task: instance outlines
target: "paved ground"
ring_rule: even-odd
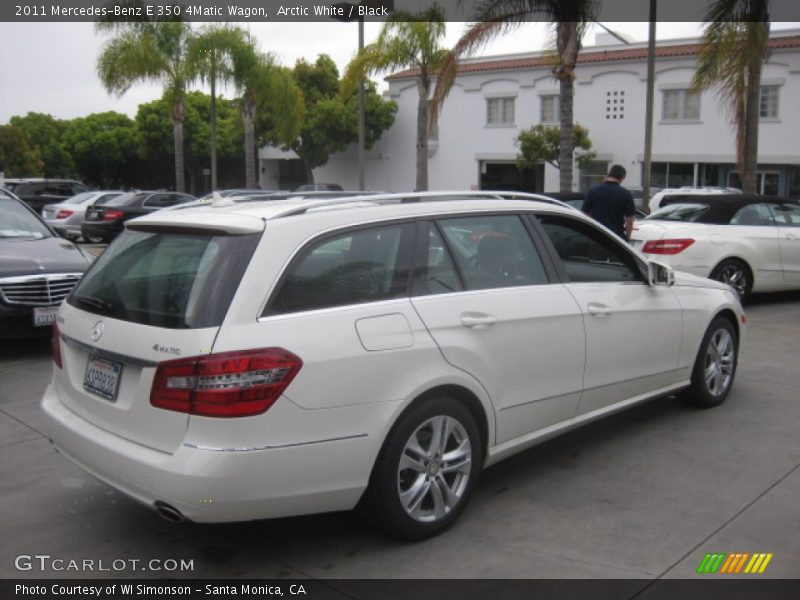
[[[45,554],[66,559],[194,559],[195,571],[170,576],[358,578],[690,578],[706,552],[771,552],[775,555],[763,577],[800,578],[800,293],[758,297],[748,308],[750,327],[734,389],[724,406],[706,411],[688,409],[674,398],[662,399],[594,424],[516,456],[486,471],[468,510],[454,528],[438,538],[418,544],[397,543],[374,532],[349,513],[220,526],[169,523],[88,476],[55,452],[42,434],[38,400],[51,374],[47,343],[6,344],[0,353],[0,515],[0,577],[85,576],[118,576],[122,573],[18,572],[13,558],[21,554]],[[165,574],[148,572],[135,575],[157,577]]]

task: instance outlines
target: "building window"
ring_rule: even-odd
[[[511,97],[502,97],[500,98],[491,98],[487,99],[487,125],[514,125],[514,106],[515,98]]]
[[[662,116],[663,120],[679,121],[680,120],[696,120],[700,118],[700,93],[691,91],[684,89],[679,90],[665,90],[663,93],[663,105]]]
[[[695,163],[657,162],[653,162],[651,168],[651,187],[664,188],[676,188],[696,185],[694,179]]]
[[[557,95],[540,96],[540,122],[547,124],[558,124],[560,120],[559,105],[559,96]]]
[[[760,86],[759,113],[760,118],[778,118],[779,98],[779,86]]]
[[[608,91],[606,98],[606,120],[617,119],[624,119],[625,101],[625,90],[618,90],[616,91]]]
[[[589,190],[593,186],[604,182],[607,174],[608,163],[604,161],[594,161],[586,168],[580,170],[579,183],[579,191],[583,193]]]

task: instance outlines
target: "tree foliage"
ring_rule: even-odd
[[[25,136],[32,147],[38,149],[42,162],[41,173],[43,177],[52,178],[65,178],[75,176],[75,166],[69,153],[64,146],[64,135],[67,123],[48,114],[30,112],[23,116],[15,116],[10,119],[10,124],[19,128]]]
[[[517,157],[517,164],[520,169],[531,170],[538,164],[545,162],[560,169],[561,146],[560,148],[561,133],[560,128],[538,124],[530,128],[521,131],[515,140],[515,144],[521,149]],[[573,127],[573,134],[572,141],[575,152],[574,159],[581,169],[588,168],[596,157],[596,153],[591,149],[592,145],[587,128],[575,123]]]
[[[64,139],[64,144],[85,181],[107,189],[123,186],[131,177],[131,169],[137,167],[137,139],[135,122],[124,114],[111,112],[97,113],[72,120],[67,124]]]
[[[305,106],[305,116],[299,137],[291,146],[303,161],[310,179],[312,169],[326,164],[331,155],[344,149],[358,139],[358,102],[356,93],[341,94],[338,69],[330,57],[323,54],[312,65],[304,60],[298,61],[293,72],[294,78],[303,95]],[[365,90],[365,145],[368,149],[379,139],[382,133],[392,125],[397,109],[396,102],[383,100],[378,94],[375,85],[369,82]]]
[[[39,149],[31,144],[22,129],[13,124],[0,126],[0,172],[4,173],[5,177],[21,177],[42,176],[43,163]]]

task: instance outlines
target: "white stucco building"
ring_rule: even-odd
[[[475,58],[464,62],[439,119],[437,139],[431,140],[429,164],[429,189],[525,189],[531,191],[557,191],[559,172],[548,164],[532,172],[521,173],[516,169],[514,140],[521,130],[540,122],[558,125],[558,86],[544,53]],[[662,40],[657,47],[653,144],[653,185],[660,187],[683,185],[737,185],[734,132],[714,90],[693,95],[688,90],[695,68],[698,40]],[[585,172],[575,171],[574,189],[579,192],[599,180],[612,162],[624,165],[628,172],[627,185],[640,185],[643,163],[647,44],[607,44],[610,36],[597,36],[601,45],[584,47],[578,61],[574,109],[575,121],[587,127],[597,155],[596,163]],[[759,141],[759,185],[762,193],[800,195],[800,30],[773,32],[771,56],[762,71],[761,114]],[[416,81],[411,71],[389,75],[387,96],[400,105],[394,125],[368,153],[366,179],[368,189],[410,191],[415,183]],[[317,182],[336,182],[351,190],[358,186],[356,147],[350,147],[313,173]],[[281,188],[276,155],[265,148],[261,162],[262,188]]]

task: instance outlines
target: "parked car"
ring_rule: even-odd
[[[193,196],[181,193],[157,191],[136,191],[123,194],[111,199],[101,206],[92,206],[86,210],[84,220],[81,226],[81,235],[87,239],[91,238],[109,242],[124,229],[124,223],[129,220],[161,209],[196,200]]]
[[[669,188],[663,189],[651,197],[649,204],[649,213],[653,213],[663,206],[669,203],[680,202],[697,196],[712,195],[722,195],[741,194],[741,190],[734,188],[710,187],[697,187],[686,186],[678,188]]]
[[[60,303],[72,289],[89,265],[89,258],[71,243],[56,236],[33,210],[9,192],[0,191],[0,283],[0,339],[7,339],[49,336]]]
[[[632,244],[644,253],[670,265],[675,269],[729,283],[743,299],[753,292],[768,292],[800,288],[800,203],[779,197],[735,194],[715,194],[687,197],[679,202],[668,204],[636,225],[632,237]]]
[[[312,184],[305,184],[299,186],[292,191],[297,192],[303,192],[326,191],[344,191],[342,186],[338,184],[332,183],[314,183]]]
[[[414,540],[434,535],[459,518],[483,468],[561,432],[648,399],[679,392],[696,405],[708,407],[723,403],[733,384],[744,326],[742,307],[729,286],[650,262],[585,215],[550,201],[439,197],[424,194],[375,195],[336,199],[205,204],[162,211],[128,222],[125,233],[99,257],[59,313],[54,375],[41,402],[54,445],[80,467],[172,520],[237,521],[350,509],[360,503],[388,532]]]
[[[24,179],[5,179],[2,185],[31,207],[38,214],[46,204],[53,204],[62,202],[67,199],[76,195],[91,190],[88,186],[76,181],[59,179]]]
[[[81,226],[83,222],[86,209],[91,206],[101,206],[114,198],[124,193],[120,191],[93,191],[84,192],[66,200],[62,203],[45,205],[42,211],[42,215],[46,223],[60,235],[72,241],[76,240],[81,237]],[[93,243],[100,243],[102,238],[92,238],[84,240]]]

